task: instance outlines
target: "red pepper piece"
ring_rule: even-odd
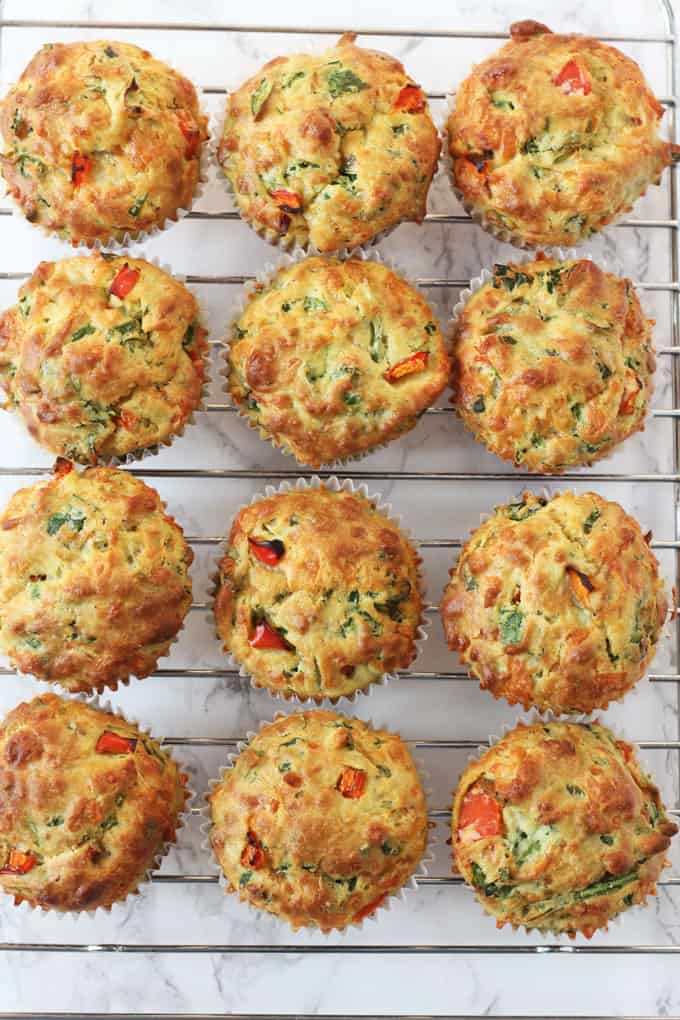
[[[185,155],[187,159],[192,158],[198,154],[200,147],[201,138],[199,129],[195,125],[194,121],[186,119],[180,118],[179,125],[181,131],[187,143],[185,151]]]
[[[354,917],[354,921],[360,921],[374,913],[387,897],[387,893],[384,893],[361,909]]]
[[[302,785],[303,781],[302,777],[298,773],[288,772],[283,775],[283,780],[285,783],[293,788],[298,788]]]
[[[92,166],[92,160],[89,156],[81,154],[78,150],[73,152],[71,164],[71,180],[75,188],[78,187],[84,182],[91,172]]]
[[[246,837],[247,841],[240,858],[241,862],[243,866],[257,870],[265,866],[265,854],[261,844],[252,830],[248,829]]]
[[[633,750],[632,746],[628,743],[623,741],[615,741],[616,745],[619,750],[627,763],[631,760],[633,754]]]
[[[111,731],[104,731],[98,739],[96,746],[96,753],[102,753],[121,754],[134,752],[136,747],[137,742],[137,738],[129,738]]]
[[[366,780],[366,774],[363,770],[354,768],[350,766],[346,766],[340,776],[336,784],[336,788],[345,798],[354,799],[360,798],[364,792]]]
[[[463,800],[460,814],[458,832],[460,837],[461,830],[471,827],[475,830],[479,838],[500,835],[503,830],[502,811],[501,806],[495,798],[482,789],[473,787],[468,791]]]
[[[426,368],[429,355],[424,351],[420,351],[398,362],[385,372],[383,376],[388,382],[393,383],[406,376],[423,371]]]
[[[624,394],[619,409],[619,414],[630,414],[634,411],[636,397],[642,388],[642,385],[637,377],[635,380],[636,385],[633,389]]]
[[[271,193],[271,197],[279,208],[288,213],[297,213],[301,211],[302,207],[302,198],[296,193],[286,189],[278,189]]]
[[[284,543],[277,539],[272,540],[258,539],[249,537],[248,542],[251,550],[255,558],[268,565],[274,565],[278,563],[284,555],[285,549]]]
[[[114,424],[118,427],[130,430],[134,429],[138,421],[137,416],[131,412],[123,410],[114,419]]]
[[[32,870],[38,862],[38,858],[30,852],[26,852],[13,848],[10,852],[7,864],[0,870],[0,874],[25,874]]]
[[[253,635],[249,640],[249,645],[254,648],[263,649],[286,650],[290,647],[281,634],[277,631],[265,620],[260,620],[257,624]]]
[[[592,89],[590,82],[579,64],[571,58],[564,66],[554,80],[554,84],[561,87],[563,91],[568,94],[579,92],[586,96],[591,93]]]
[[[122,300],[129,294],[136,284],[140,276],[140,271],[132,269],[131,270],[127,264],[119,270],[110,287],[110,293]]]
[[[566,568],[569,585],[575,598],[584,606],[589,607],[589,595],[594,590],[594,586],[588,577],[576,568],[568,564]]]
[[[417,113],[422,112],[425,108],[425,97],[420,87],[414,84],[409,84],[402,88],[396,99],[394,106],[395,110],[411,113]]]

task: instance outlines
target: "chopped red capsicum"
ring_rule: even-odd
[[[409,84],[402,88],[396,99],[394,106],[395,110],[411,113],[418,113],[423,111],[425,107],[425,98],[423,93],[419,86],[413,84]]]
[[[112,283],[109,292],[115,296],[122,300],[131,292],[138,280],[141,274],[138,270],[130,269],[127,264],[119,270]]]
[[[589,595],[594,590],[594,586],[587,576],[576,568],[568,564],[566,570],[570,587],[575,598],[584,606],[589,607]]]
[[[78,187],[84,182],[91,172],[92,166],[92,161],[90,157],[79,152],[75,151],[72,156],[71,165],[71,180],[75,188]]]
[[[252,830],[248,829],[246,837],[247,841],[240,858],[242,866],[256,870],[262,868],[265,863],[265,854],[261,844]]]
[[[480,838],[500,835],[503,830],[502,809],[500,803],[490,794],[478,787],[472,787],[465,796],[462,803],[459,820],[458,831],[459,839],[463,829],[467,829],[476,833],[476,838]]]
[[[137,738],[129,738],[111,731],[104,731],[98,739],[96,746],[96,753],[102,753],[121,754],[134,752],[136,747],[137,742]]]
[[[32,870],[38,862],[38,858],[34,854],[12,848],[10,852],[7,864],[0,870],[0,874],[25,874]]]
[[[366,780],[366,774],[363,770],[354,768],[350,766],[346,766],[343,770],[336,784],[336,788],[345,798],[354,799],[360,798],[364,792]]]
[[[642,388],[642,385],[637,377],[635,378],[636,387],[624,394],[619,409],[619,414],[629,414],[633,412],[637,395]]]
[[[383,376],[388,382],[393,383],[406,376],[425,370],[429,356],[428,352],[420,351],[398,362],[385,372]]]
[[[302,207],[302,198],[296,193],[286,189],[277,189],[271,193],[271,197],[279,208],[288,213],[299,213]]]
[[[185,155],[187,159],[192,158],[198,154],[201,139],[200,132],[193,122],[182,119],[179,119],[179,125],[180,129],[187,143],[185,151]]]
[[[623,756],[625,761],[629,762],[632,756],[633,752],[633,748],[629,743],[622,741],[616,741],[616,746],[620,751]]]
[[[384,893],[361,909],[354,917],[355,923],[373,914],[386,898],[387,893]]]
[[[249,645],[254,648],[261,649],[288,650],[290,646],[279,632],[273,628],[266,620],[260,620],[256,626],[253,635],[249,640]]]
[[[566,94],[580,92],[584,95],[588,95],[592,90],[591,84],[581,67],[575,60],[571,59],[564,66],[554,80],[554,84],[561,87]]]
[[[138,417],[131,412],[123,410],[113,419],[115,426],[129,430],[134,429],[138,421]]]
[[[279,539],[268,540],[249,537],[248,542],[251,550],[255,558],[268,565],[274,565],[278,563],[284,555],[285,549],[284,543]]]

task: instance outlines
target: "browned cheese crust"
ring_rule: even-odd
[[[15,493],[0,517],[0,648],[20,671],[61,685],[73,692],[114,688],[131,674],[141,678],[152,672],[175,638],[191,603],[191,582],[188,572],[193,556],[180,527],[165,513],[158,493],[125,471],[106,467],[90,468],[81,474],[62,461],[55,476]]]
[[[312,711],[279,718],[254,737],[222,777],[210,796],[211,819],[210,841],[230,890],[238,893],[240,899],[287,920],[295,930],[306,925],[328,931],[352,925],[373,914],[390,894],[397,892],[415,872],[427,846],[428,820],[424,792],[410,752],[398,735],[371,729],[366,723],[327,711]]]
[[[498,928],[506,924],[555,933],[590,935],[599,928],[606,928],[611,918],[655,893],[658,877],[669,862],[665,853],[678,827],[668,818],[657,787],[641,768],[632,745],[618,740],[602,725],[553,722],[518,726],[465,770],[455,795],[452,814],[452,835],[455,864],[487,912],[496,918]]]
[[[667,600],[657,561],[638,523],[619,506],[591,492],[577,495],[567,492],[548,500],[526,493],[522,502],[501,506],[475,531],[463,549],[442,598],[441,614],[447,641],[486,690],[513,703],[561,712],[590,712],[622,697],[643,675],[655,652],[667,611]]]
[[[0,726],[0,888],[14,896],[16,904],[25,901],[38,908],[77,911],[106,907],[134,892],[165,845],[173,841],[185,800],[185,776],[157,742],[118,716],[82,703],[46,694],[15,707]],[[113,734],[122,749],[106,750],[101,742],[103,734]]]
[[[334,492],[322,487],[312,490],[296,490],[263,499],[240,511],[232,524],[227,551],[219,566],[218,587],[214,606],[218,632],[226,649],[249,671],[256,686],[265,686],[275,693],[317,699],[351,694],[395,670],[406,668],[415,657],[417,633],[422,613],[417,553],[410,542],[367,498],[344,491]]]

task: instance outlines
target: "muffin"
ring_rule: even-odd
[[[42,46],[0,105],[0,130],[5,141],[0,166],[9,191],[28,220],[75,243],[109,242],[164,226],[166,219],[177,219],[178,210],[189,207],[199,179],[201,148],[207,137],[207,119],[200,112],[195,88],[188,80],[141,48],[125,43],[101,40]]]
[[[410,430],[447,385],[449,365],[444,339],[430,306],[410,284],[384,265],[360,259],[308,258],[278,271],[268,285],[256,288],[246,309],[235,322],[229,356],[228,388],[237,407],[262,434],[293,454],[299,462],[314,467],[361,454]]]
[[[423,221],[428,190],[437,165],[441,145],[422,89],[409,78],[400,62],[391,56],[354,45],[355,33],[346,33],[334,47],[319,55],[301,54],[273,59],[228,98],[224,130],[218,149],[218,159],[231,186],[240,213],[266,239],[286,246],[311,245],[323,252],[359,245],[403,221]]]
[[[555,34],[538,22],[524,21],[510,26],[511,40],[497,52],[479,63],[458,88],[447,126],[454,184],[467,208],[494,232],[510,235],[512,242],[530,247],[579,243],[631,208],[651,183],[658,183],[675,147],[659,138],[657,131],[664,109],[650,91],[638,64],[615,48],[588,36]]]
[[[59,684],[73,692],[89,692],[107,687],[115,689],[132,674],[141,678],[152,672],[177,635],[191,603],[191,584],[188,569],[193,557],[180,528],[165,512],[158,493],[125,471],[100,466],[79,473],[63,460],[52,478],[15,492],[0,517],[0,649],[20,671]]]
[[[640,678],[653,658],[668,608],[657,560],[649,548],[651,532],[644,537],[638,523],[619,506],[593,493],[574,494],[567,492],[547,500],[526,492],[521,502],[501,506],[473,533],[463,549],[442,597],[441,614],[447,642],[487,691],[512,703],[560,712],[590,712],[624,696]]]
[[[0,889],[13,895],[16,903],[26,901],[34,907],[64,911],[84,911],[109,906],[136,891],[157,858],[174,839],[186,797],[185,776],[156,740],[119,716],[84,703],[47,693],[13,709],[0,727]]]
[[[655,893],[657,880],[668,863],[666,851],[678,827],[668,819],[656,785],[642,770],[631,744],[616,740],[612,733],[598,723],[543,722],[532,725],[519,725],[465,769],[453,800],[452,837],[455,864],[487,912],[496,918],[498,928],[506,924],[558,934],[591,934],[629,906],[644,904],[648,895]]]
[[[251,674],[254,684],[286,697],[317,700],[351,695],[395,670],[407,667],[414,658],[422,610],[417,552],[398,528],[365,497],[345,490],[333,491],[322,485],[314,489],[298,489],[269,496],[241,510],[233,522],[225,555],[220,563],[214,608],[218,633],[226,649]]]
[[[375,912],[388,896],[398,891],[415,872],[427,846],[428,818],[424,792],[411,754],[398,735],[373,729],[362,721],[318,710],[281,717],[260,731],[224,773],[209,797],[211,824],[209,839],[230,890],[238,893],[240,899],[287,920],[293,928],[316,927],[325,932],[358,923]]]
[[[653,321],[645,317],[631,282],[605,272],[588,259],[563,261],[542,256],[533,262],[494,266],[493,277],[469,298],[456,321],[452,362],[452,402],[467,428],[495,454],[529,471],[560,473],[571,467],[588,464],[609,454],[626,437],[642,428],[652,391],[655,362],[652,338]]]
[[[98,458],[122,457],[168,441],[183,428],[200,402],[205,369],[206,331],[200,326],[197,302],[184,285],[142,259],[97,254],[41,264],[21,289],[19,301],[0,317],[0,383],[33,437],[51,452],[84,463],[95,463]]]

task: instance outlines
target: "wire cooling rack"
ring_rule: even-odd
[[[662,184],[668,194],[668,217],[646,219],[633,216],[620,222],[616,230],[660,230],[668,249],[669,279],[635,281],[639,290],[666,293],[670,303],[668,346],[657,342],[657,354],[671,359],[672,408],[656,407],[650,413],[654,418],[669,419],[673,445],[672,471],[619,473],[611,470],[538,477],[508,470],[480,471],[415,471],[358,469],[317,473],[372,482],[423,482],[512,483],[549,481],[653,485],[652,498],[658,493],[676,508],[680,494],[680,239],[678,166],[667,173]],[[277,944],[28,942],[0,942],[0,953],[176,954],[319,955],[385,954],[391,956],[514,955],[555,953],[609,955],[680,955],[679,944],[622,944],[572,943],[528,944],[521,939],[499,944],[355,944],[350,942],[303,944],[285,939]],[[21,30],[40,30],[48,41],[51,31],[71,29],[104,32],[135,30],[144,45],[144,33],[212,33],[214,37],[244,33],[278,36],[295,35],[337,36],[343,28],[208,25],[195,23],[132,23],[68,20],[21,20],[0,18],[0,53]],[[678,142],[677,32],[670,0],[660,0],[668,30],[643,37],[628,35],[608,36],[606,42],[649,45],[666,66],[667,94],[660,98],[668,109],[671,137]],[[305,472],[294,468],[272,469],[205,467],[155,467],[152,459],[132,470],[152,479],[257,481],[296,478]],[[402,39],[503,40],[505,35],[493,32],[363,28],[361,35]],[[224,736],[173,736],[165,741],[175,748],[233,750],[243,734]],[[155,677],[233,681],[237,675],[234,669],[215,667],[159,668]],[[674,686],[680,711],[680,633],[677,622],[672,629],[671,669],[650,674],[651,683]],[[216,885],[217,879],[213,873],[162,870],[152,877],[160,885]],[[417,752],[475,750],[483,741],[476,739],[423,739],[410,742]],[[675,586],[680,590],[680,533],[674,512],[672,536],[655,539],[651,547],[673,553]],[[465,679],[465,671],[439,669],[401,673],[404,680],[448,683]],[[250,273],[187,275],[187,281],[198,286],[243,284],[253,277]],[[426,276],[414,281],[427,291],[464,289],[469,283],[468,278]],[[680,729],[675,739],[637,741],[642,748],[676,755],[675,776],[680,778]],[[0,479],[40,476],[51,469],[39,465],[0,466]],[[465,539],[460,537],[418,539],[421,550],[457,549]],[[37,1013],[0,1013],[0,1019],[14,1017],[84,1018],[103,1015],[79,1012],[41,1012]],[[445,872],[443,864],[439,873],[418,879],[419,886],[457,886],[463,880]],[[430,212],[426,222],[441,225],[469,224],[469,216],[446,212]],[[221,534],[187,534],[194,548],[217,552]],[[193,211],[189,220],[239,221],[235,210],[215,212]],[[234,409],[221,399],[212,399],[204,409],[209,416],[232,414]],[[153,1013],[158,1018],[204,1020],[225,1016],[217,1013],[167,1014]],[[451,815],[447,807],[434,806],[429,815],[433,823],[446,823]],[[658,883],[665,888],[680,887],[680,874],[668,874]],[[27,272],[0,271],[0,281],[20,281]],[[207,601],[195,600],[191,609],[196,613],[209,609]],[[127,1020],[151,1014],[111,1013],[111,1017]],[[252,1020],[265,1014],[229,1014],[235,1020]],[[447,406],[429,409],[428,415],[452,414]],[[208,95],[224,94],[224,87],[203,88]],[[0,208],[0,224],[12,214],[10,208]],[[443,91],[428,91],[432,100],[445,99]],[[427,605],[428,614],[437,614],[437,604]],[[400,1020],[397,1016],[384,1014],[379,1020]],[[669,812],[680,818],[680,804]],[[2,668],[0,675],[11,676],[12,670]]]

